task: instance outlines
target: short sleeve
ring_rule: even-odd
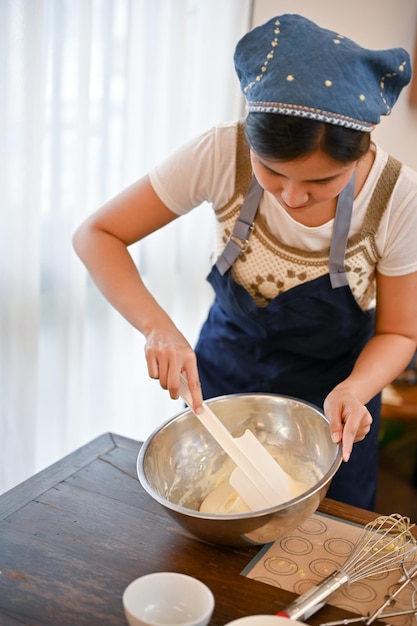
[[[170,210],[179,215],[185,214],[204,202],[208,202],[217,208],[227,203],[233,193],[235,176],[237,124],[233,122],[213,127],[206,132],[190,140],[165,159],[156,165],[149,173],[151,183],[158,196]]]
[[[404,165],[390,200],[379,230],[377,238],[377,244],[380,248],[381,258],[378,264],[378,271],[382,274],[388,276],[395,276],[402,275],[417,271],[417,173]]]

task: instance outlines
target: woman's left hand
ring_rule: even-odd
[[[364,439],[370,430],[372,422],[372,417],[367,408],[358,399],[352,392],[346,389],[336,387],[327,396],[324,403],[324,411],[326,416],[330,422],[330,430],[333,442],[342,444],[342,453],[344,462],[348,461],[354,444]]]
[[[361,351],[349,376],[338,384],[327,396],[324,403],[324,411],[330,422],[330,431],[334,441],[342,444],[344,462],[349,459],[354,443],[363,440],[370,430],[372,418],[365,405],[399,375],[410,361],[416,350],[417,340],[417,272],[399,276],[385,276],[377,272],[377,301],[375,333]]]

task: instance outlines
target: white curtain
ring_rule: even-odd
[[[249,27],[251,0],[0,0],[0,484],[1,493],[103,432],[111,431],[143,440],[158,424],[181,410],[181,403],[172,401],[147,375],[143,353],[144,339],[103,300],[70,246],[73,231],[82,220],[181,143],[212,124],[241,115],[243,109],[232,59],[235,43]],[[148,285],[193,343],[213,295],[204,279],[210,267],[212,216],[209,207],[204,206],[130,249]]]

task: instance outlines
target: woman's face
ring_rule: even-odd
[[[251,150],[251,160],[253,172],[261,186],[275,197],[287,212],[296,219],[328,209],[349,181],[356,166],[357,161],[347,164],[343,164],[332,159],[322,152],[315,152],[308,156],[291,161],[275,161],[262,158]]]

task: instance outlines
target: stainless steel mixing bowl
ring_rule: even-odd
[[[190,410],[184,410],[154,431],[141,447],[137,462],[137,473],[142,486],[185,529],[196,538],[214,544],[239,546],[268,543],[297,527],[315,511],[326,494],[331,480],[341,464],[341,448],[331,440],[328,420],[318,408],[298,399],[270,394],[237,394],[210,399],[206,402],[235,437],[242,435],[246,429],[250,429],[291,476],[303,480],[308,474],[312,486],[299,496],[283,504],[264,510],[238,514],[212,514],[199,512],[199,508],[203,500],[221,481],[229,476],[234,467],[233,463]]]

